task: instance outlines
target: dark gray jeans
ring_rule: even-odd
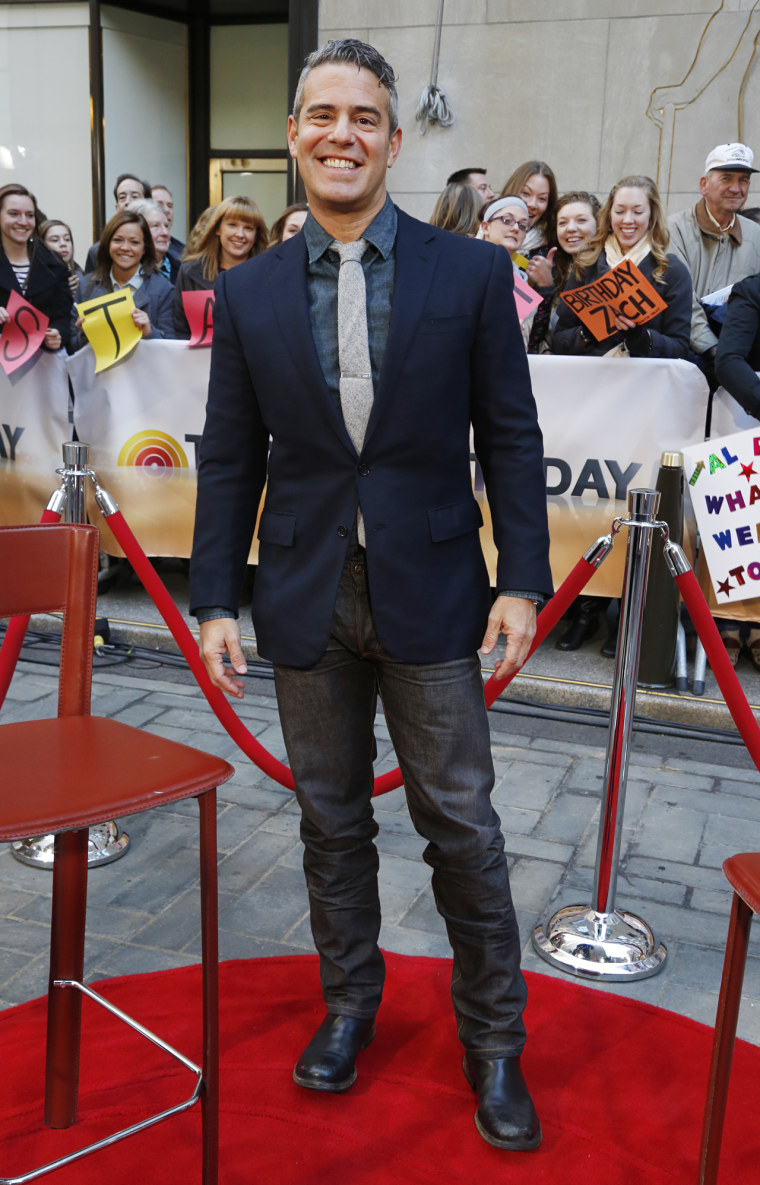
[[[338,593],[331,637],[325,655],[310,669],[275,666],[275,681],[284,737],[302,813],[301,830],[313,936],[319,953],[323,997],[330,1012],[360,1017],[374,1017],[382,996],[384,961],[378,946],[380,911],[377,883],[378,858],[374,840],[378,830],[372,806],[375,699],[379,692],[403,777],[410,814],[416,830],[428,841],[423,858],[433,868],[432,888],[453,949],[452,996],[460,1040],[468,1051],[483,1058],[519,1055],[526,1039],[522,1015],[527,993],[520,967],[520,947],[499,820],[490,800],[494,777],[480,669],[477,656],[428,666],[397,662],[384,651],[375,632],[369,600],[364,552],[356,547],[345,565]]]

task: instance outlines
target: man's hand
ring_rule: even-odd
[[[536,631],[536,607],[532,600],[520,597],[500,596],[495,600],[488,619],[488,625],[481,647],[482,654],[491,654],[502,632],[507,640],[505,657],[495,668],[494,672],[497,679],[504,680],[517,671],[525,661]]]
[[[242,651],[240,631],[238,621],[233,618],[216,618],[200,624],[200,653],[212,683],[232,697],[243,699],[244,682],[233,677],[233,670],[241,675],[247,673],[247,665]],[[231,668],[225,668],[223,661],[225,654],[229,654]]]

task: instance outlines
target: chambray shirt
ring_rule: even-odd
[[[309,212],[303,228],[307,249],[307,292],[312,333],[317,353],[328,386],[338,406],[340,401],[339,388],[340,375],[337,320],[339,256],[330,246],[333,239]],[[395,243],[397,228],[397,212],[388,195],[383,208],[362,234],[368,245],[361,260],[366,285],[368,337],[373,386],[376,391],[388,337],[395,276]]]

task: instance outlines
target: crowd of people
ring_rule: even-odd
[[[746,208],[751,175],[755,173],[753,151],[743,143],[720,144],[707,155],[696,204],[667,218],[656,184],[645,175],[629,175],[617,181],[602,205],[592,192],[578,188],[559,195],[555,174],[546,161],[530,160],[516,167],[496,196],[484,167],[463,168],[450,175],[429,221],[452,234],[476,238],[508,250],[514,270],[542,299],[521,325],[528,354],[684,359],[702,368],[712,388],[722,384],[751,416],[760,418],[760,228],[755,218],[759,211]],[[163,183],[150,184],[132,174],[121,174],[114,187],[115,209],[99,241],[90,246],[83,271],[75,261],[71,229],[61,220],[43,216],[31,191],[16,183],[0,187],[0,326],[7,318],[6,305],[13,289],[50,317],[43,348],[76,350],[86,343],[77,304],[129,286],[134,302],[133,319],[145,338],[190,338],[182,293],[213,288],[218,275],[300,233],[309,211],[305,203],[290,205],[269,229],[258,207],[250,197],[232,196],[203,212],[184,243],[172,235],[174,208],[172,193]],[[635,263],[663,300],[663,309],[643,324],[618,313],[612,334],[598,341],[561,295],[593,282],[625,260]],[[597,632],[602,604],[590,597],[577,602],[558,647],[573,650]],[[760,631],[724,621],[723,639],[734,663],[745,645],[753,662],[760,668]],[[614,629],[602,652],[615,653]]]
[[[129,286],[134,304],[133,318],[144,338],[190,338],[190,331],[182,299],[182,292],[213,288],[219,274],[294,236],[302,228],[308,208],[304,202],[288,206],[269,229],[255,201],[245,196],[231,196],[204,211],[192,229],[187,244],[172,236],[174,205],[172,193],[164,184],[151,184],[127,173],[118,176],[114,189],[115,209],[99,240],[88,249],[84,270],[75,262],[72,229],[60,219],[48,218],[38,208],[35,196],[25,186],[13,183],[0,188],[0,326],[6,321],[9,296],[14,289],[51,320],[42,348],[53,351],[63,348],[73,352],[86,344],[83,321],[75,306],[94,298]]]

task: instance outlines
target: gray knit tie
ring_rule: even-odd
[[[365,239],[344,243],[333,241],[330,245],[340,256],[340,267],[338,283],[338,338],[340,373],[339,389],[342,414],[346,428],[357,453],[361,452],[374,397],[369,350],[366,302],[366,288],[361,259],[368,244]],[[357,529],[359,543],[364,547],[366,543],[363,515],[358,510]]]

